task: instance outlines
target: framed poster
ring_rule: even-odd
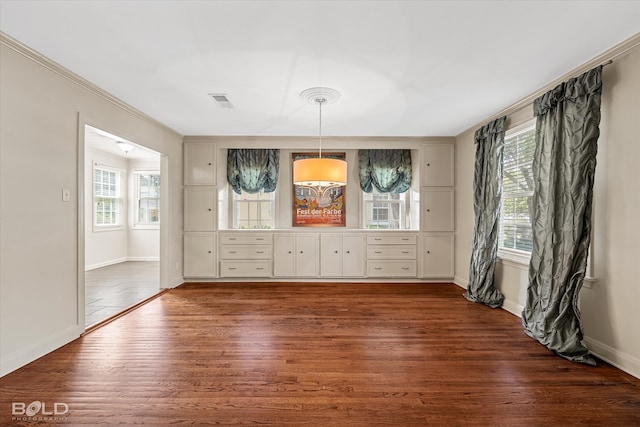
[[[346,186],[338,186],[326,188],[321,188],[305,186],[301,186],[292,184],[293,190],[292,222],[294,227],[323,227],[337,227],[346,225],[346,212],[345,207],[346,195]],[[292,153],[292,166],[294,161],[301,159],[318,157],[318,152],[314,153]],[[345,153],[326,153],[322,152],[323,157],[345,160]]]

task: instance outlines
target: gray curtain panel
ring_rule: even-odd
[[[364,192],[368,193],[372,192],[374,186],[380,193],[404,193],[410,188],[412,176],[411,155],[411,151],[407,149],[394,150],[390,149],[366,149],[358,151],[360,187]]]
[[[464,295],[469,301],[482,303],[496,309],[502,305],[504,297],[500,290],[494,286],[494,273],[498,247],[500,211],[501,207],[503,159],[505,127],[506,117],[501,117],[478,129],[475,134],[476,151],[474,173],[474,209],[475,221],[469,277],[469,284]]]
[[[585,275],[590,242],[593,187],[599,131],[601,96],[601,66],[560,85],[534,101],[534,113],[537,117],[536,132],[536,149],[533,163],[534,185],[532,226],[533,230],[533,249],[529,269],[529,282],[525,307],[522,314],[523,325],[526,333],[562,357],[578,362],[595,365],[587,349],[582,343],[583,336],[578,305],[579,294]]]
[[[229,149],[227,155],[227,181],[238,195],[243,191],[250,193],[255,193],[260,191],[271,192],[275,191],[277,184],[279,168],[279,149]]]

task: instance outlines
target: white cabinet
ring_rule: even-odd
[[[421,276],[427,278],[454,278],[454,236],[451,234],[424,234],[422,237],[422,247],[423,255],[422,272]]]
[[[420,214],[421,240],[418,253],[418,258],[420,262],[420,277],[425,278],[449,279],[454,277],[454,233],[455,229],[454,218],[454,143],[425,143],[422,148]]]
[[[205,185],[216,186],[216,146],[212,143],[200,143],[188,142],[183,145],[184,161],[184,185]]]
[[[336,234],[322,234],[320,243],[321,253],[321,265],[320,274],[324,277],[363,277],[365,272],[364,253],[364,249],[365,237],[360,235]]]
[[[420,222],[422,231],[454,231],[454,192],[453,188],[441,187],[423,187],[421,193],[421,217]]]
[[[454,145],[450,143],[423,144],[422,180],[420,185],[424,186],[454,186]]]
[[[217,275],[216,268],[216,241],[216,237],[214,233],[190,233],[184,235],[184,276],[193,278],[208,277],[214,277]]]
[[[274,265],[273,276],[314,277],[318,276],[319,241],[318,234],[308,234],[276,234],[274,237]]]
[[[366,272],[368,277],[417,277],[417,235],[414,233],[381,233],[379,234],[367,234],[367,241],[366,249],[367,259],[367,268]]]
[[[197,231],[215,231],[216,227],[216,210],[217,200],[215,187],[186,187],[184,190],[184,232]]]
[[[268,233],[252,232],[243,232],[234,233],[220,233],[220,277],[271,277],[272,273],[273,246],[272,234]]]

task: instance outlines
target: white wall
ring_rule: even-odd
[[[158,155],[157,161],[145,160],[129,160],[128,165],[129,200],[128,213],[127,259],[130,261],[154,261],[159,259],[160,239],[160,232],[159,228],[152,226],[136,226],[135,223],[135,184],[134,171],[160,171],[160,160]],[[165,184],[161,176],[161,186]],[[162,212],[160,215],[162,221]]]
[[[80,131],[85,122],[164,154],[168,173],[166,195],[170,210],[162,217],[165,223],[163,250],[166,261],[160,280],[169,287],[181,283],[182,243],[182,157],[181,136],[105,94],[98,89],[42,58],[4,35],[0,35],[0,166],[0,376],[5,374],[41,356],[79,336],[84,329],[83,312],[78,298],[79,272],[83,270],[78,261],[85,248],[79,248],[78,237],[84,221],[79,216],[79,178],[82,174],[79,167]],[[62,188],[71,190],[71,202],[62,202]]]
[[[640,170],[638,164],[640,150],[640,47],[636,47],[617,58],[603,70],[602,114],[594,191],[594,229],[592,259],[595,282],[586,284],[581,291],[581,308],[586,344],[593,353],[640,378],[640,340],[638,307],[640,301],[640,228],[637,223],[640,210]],[[475,150],[473,139],[474,129],[486,124],[481,123],[456,138],[456,283],[466,286],[467,282],[473,229],[472,185]],[[505,294],[504,308],[519,316],[524,305],[528,278],[528,267],[505,261],[497,265],[496,284]],[[508,127],[533,117],[532,110],[529,106],[508,117]]]

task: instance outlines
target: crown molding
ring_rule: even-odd
[[[121,109],[149,123],[162,130],[170,133],[179,138],[183,138],[183,135],[159,121],[140,111],[85,79],[27,46],[3,32],[0,31],[0,44],[10,49],[73,83],[99,97],[111,103]]]
[[[628,39],[616,45],[585,63],[568,72],[537,90],[531,94],[508,107],[492,115],[475,125],[459,133],[459,135],[476,129],[484,124],[503,116],[509,116],[531,105],[534,100],[563,82],[600,65],[605,65],[606,62],[615,60],[615,59],[640,46],[640,33],[638,33]]]

